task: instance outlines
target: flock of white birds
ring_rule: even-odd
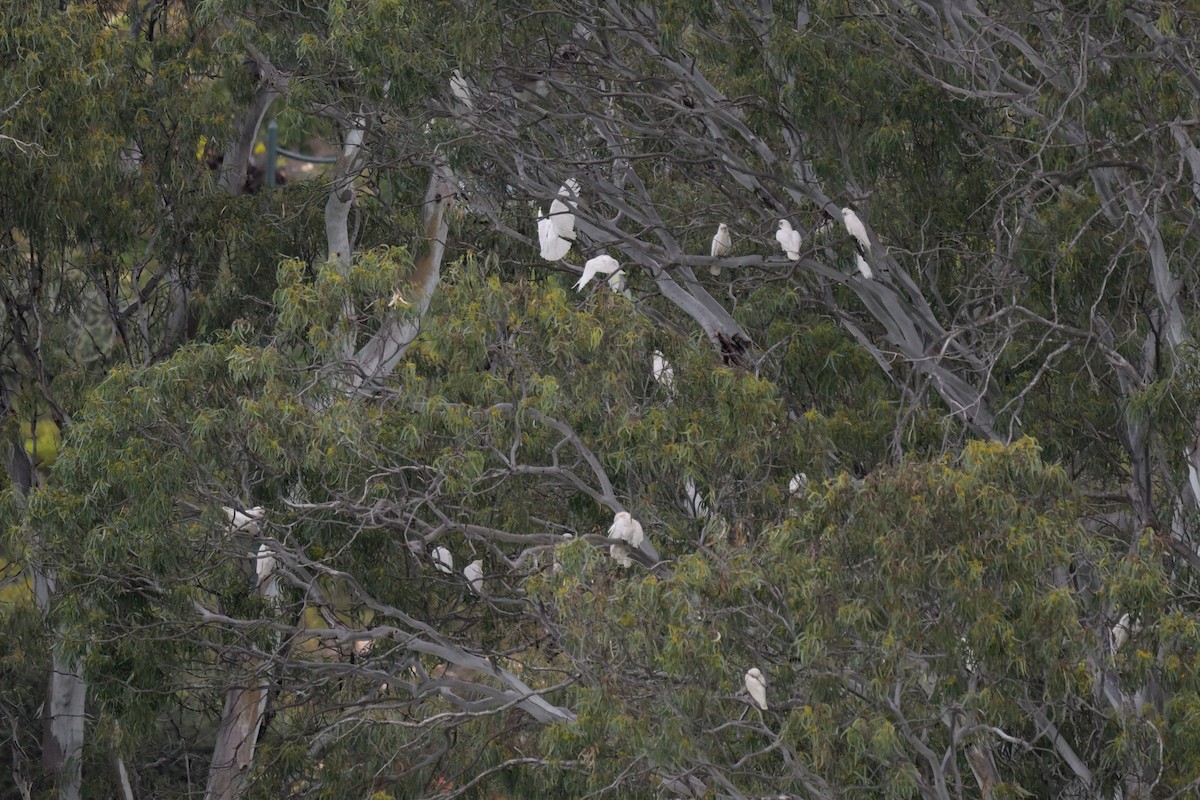
[[[575,225],[581,187],[574,178],[568,178],[550,204],[549,214],[544,216],[538,208],[537,223],[540,254],[545,261],[556,261],[563,259],[569,252],[576,238]],[[607,254],[599,254],[585,262],[581,277],[573,288],[582,291],[598,274],[609,276],[609,286],[615,292],[629,297],[626,276],[616,259]],[[873,280],[874,274],[865,257],[871,252],[871,242],[865,226],[854,210],[847,207],[841,210],[844,225],[848,233],[854,238],[856,246],[855,256],[857,269],[866,280]],[[787,219],[779,219],[775,237],[787,259],[793,261],[800,261],[803,238]],[[711,241],[710,255],[713,259],[728,255],[732,247],[732,238],[727,223],[720,223]],[[713,276],[720,276],[722,266],[715,262],[708,268]],[[819,227],[814,233],[819,234],[828,231],[828,223]]]
[[[609,553],[612,559],[624,569],[632,566],[632,552],[640,549],[646,538],[642,526],[627,510],[616,513],[607,533],[610,542]],[[256,537],[260,532],[260,522],[264,515],[264,508],[257,506],[243,511],[223,506],[231,532]],[[269,545],[264,541],[252,555],[256,562],[257,588],[261,591],[268,580],[272,578],[278,564]],[[767,710],[765,678],[759,668],[752,668],[744,675],[744,685],[754,705],[761,710]],[[463,578],[471,591],[481,597],[485,595],[483,561],[477,558],[463,569]],[[451,551],[444,546],[438,545],[431,549],[430,556],[435,568],[446,575],[454,574],[454,560]],[[689,499],[696,504],[695,508],[703,508],[697,492],[689,480]],[[567,534],[563,541],[568,541],[571,537]],[[709,512],[704,508],[703,515]]]

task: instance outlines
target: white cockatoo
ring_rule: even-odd
[[[473,110],[474,106],[469,86],[459,69],[456,68],[452,71],[449,83],[453,96],[464,106],[469,110]]]
[[[673,373],[673,369],[670,363],[665,357],[661,350],[654,350],[652,357],[652,375],[655,380],[670,392],[674,391]]]
[[[264,542],[259,547],[256,556],[256,588],[261,592],[264,586],[273,575],[277,567],[277,561],[270,546]]]
[[[710,254],[713,258],[724,256],[730,251],[732,242],[727,223],[720,223],[711,243]],[[719,264],[714,264],[709,267],[710,273],[714,276],[720,276],[721,268]]]
[[[629,512],[622,511],[615,514],[613,522],[608,531],[608,537],[626,543],[610,545],[610,555],[623,567],[628,568],[632,563],[629,554],[629,549],[639,549],[644,539],[644,533],[640,524]]]
[[[1111,630],[1111,649],[1114,654],[1120,650],[1123,645],[1127,642],[1131,634],[1136,631],[1136,626],[1132,623],[1132,619],[1130,613],[1125,613]]]
[[[703,500],[693,481],[689,479],[685,482],[684,491],[687,503],[686,508],[689,517],[696,519],[706,519],[710,516],[710,512]]]
[[[859,271],[866,280],[873,280],[873,272],[861,253],[856,252],[855,255],[857,267]]]
[[[756,667],[748,670],[744,677],[744,681],[745,687],[757,707],[763,710],[767,710],[768,706],[766,698],[766,686],[765,679],[761,671]]]
[[[583,274],[574,287],[577,290],[581,290],[594,278],[597,273],[607,276],[619,270],[620,266],[616,260],[607,254],[601,254],[590,259],[585,263]]]
[[[471,590],[476,594],[482,596],[483,592],[483,563],[481,559],[477,559],[466,566],[463,572],[465,578]]]
[[[628,287],[628,281],[626,273],[622,270],[616,270],[608,279],[608,284],[613,293],[621,295],[630,300],[634,300],[632,294]]]
[[[871,248],[871,244],[864,225],[856,213],[848,207],[841,210],[845,226],[850,235],[854,237],[862,247],[865,252],[869,252]]]
[[[435,568],[445,574],[453,574],[454,568],[453,557],[449,549],[443,546],[438,546],[433,549],[431,555]]]
[[[578,185],[573,179],[569,179],[552,202],[550,206],[550,217],[560,237],[573,241],[575,237],[575,216],[574,211],[577,206],[577,199]]]
[[[264,510],[260,505],[242,512],[232,508],[221,506],[227,517],[232,531],[236,533],[246,533],[250,535],[256,535],[259,531],[258,521],[263,517]]]
[[[789,483],[788,490],[790,495],[795,496],[802,494],[808,486],[808,480],[805,473],[798,473],[792,477]]]
[[[793,261],[798,261],[800,258],[801,236],[799,232],[794,229],[788,220],[781,219],[778,224],[776,238],[788,258]]]
[[[560,236],[556,225],[552,218],[541,215],[540,208],[537,222],[540,251],[541,257],[548,261],[556,261],[565,257],[571,248],[571,241]]]

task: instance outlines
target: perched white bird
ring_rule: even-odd
[[[581,290],[599,273],[607,276],[620,269],[618,262],[608,254],[601,254],[585,262],[583,274],[574,287],[577,290]]]
[[[865,279],[869,280],[873,280],[873,272],[871,268],[864,258],[861,253],[855,252],[857,268]]]
[[[609,550],[610,557],[621,567],[627,569],[631,567],[632,561],[628,547],[622,544],[612,544]]]
[[[607,281],[610,288],[615,294],[619,294],[630,300],[633,299],[632,294],[628,288],[628,283],[626,273],[622,270],[618,270],[610,276]]]
[[[1138,629],[1132,622],[1130,613],[1125,613],[1111,630],[1111,649],[1114,654],[1126,643],[1130,635]]]
[[[789,482],[788,490],[790,495],[795,496],[802,494],[807,487],[808,481],[806,474],[802,473],[797,473]]]
[[[277,567],[277,562],[270,547],[265,543],[261,543],[258,549],[256,557],[256,588],[261,590],[264,585],[271,577],[274,573]]]
[[[561,194],[550,203],[550,218],[554,225],[559,236],[565,239],[574,241],[575,237],[575,216],[572,210],[576,206],[576,202],[568,199],[565,203],[564,199],[570,196]],[[567,187],[563,186],[564,192]]]
[[[473,110],[474,106],[470,91],[469,86],[459,69],[455,68],[452,72],[449,83],[450,83],[451,92],[458,101],[469,110]]]
[[[674,391],[673,374],[673,368],[660,350],[654,350],[652,358],[652,375],[655,380],[670,392]]]
[[[541,257],[548,261],[556,261],[565,257],[571,248],[571,241],[563,238],[559,235],[557,226],[551,217],[542,216],[539,208],[538,223],[538,234]]]
[[[720,257],[726,255],[731,248],[731,239],[727,224],[720,223],[711,243],[710,254],[713,257]],[[719,276],[721,271],[720,265],[714,264],[710,266],[710,273],[714,276]]]
[[[230,523],[231,531],[238,533],[244,532],[253,536],[259,532],[258,522],[264,514],[264,509],[260,506],[253,507],[243,512],[227,507],[221,506]]]
[[[629,512],[619,512],[614,516],[614,520],[608,531],[609,538],[618,540],[627,544],[614,544],[610,546],[610,556],[623,567],[628,568],[631,564],[629,549],[639,549],[644,539],[644,533],[639,522],[633,518]]]
[[[454,567],[452,554],[445,546],[438,546],[433,549],[431,555],[436,569],[446,574],[453,574]]]
[[[626,542],[635,549],[640,548],[644,538],[644,534],[641,524],[627,512],[623,511],[615,514],[613,522],[608,531],[608,536]]]
[[[695,485],[689,478],[685,483],[684,490],[687,501],[686,509],[688,516],[694,519],[705,519],[710,516],[710,512]]]
[[[483,575],[482,560],[478,559],[467,565],[463,572],[470,588],[476,595],[483,595]]]
[[[766,686],[765,679],[761,671],[755,667],[747,671],[744,678],[745,686],[756,706],[762,710],[767,710],[768,706],[766,698]]]
[[[869,252],[871,248],[871,244],[864,225],[856,213],[848,207],[841,210],[846,229],[859,243],[865,252]]]
[[[801,236],[792,226],[788,220],[781,219],[778,224],[776,238],[783,250],[785,254],[790,260],[797,261],[800,259]]]

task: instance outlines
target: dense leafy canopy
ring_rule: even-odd
[[[939,2],[406,2],[17,2],[0,17],[0,385],[7,470],[0,499],[0,693],[7,796],[242,797],[1143,798],[1188,796],[1200,782],[1198,585],[1200,248],[1199,6],[1146,0],[1085,4]],[[569,177],[581,187],[571,252],[556,263],[539,258],[537,220]],[[618,511],[639,519],[648,540],[623,569],[604,534]],[[620,261],[629,289],[571,289],[587,260],[605,252]],[[331,156],[325,165],[268,161],[266,122],[289,149]],[[801,232],[800,259],[786,257],[774,236],[781,217]],[[765,675],[768,708],[753,704],[742,680],[751,667]],[[842,225],[842,207],[863,218],[869,249]],[[727,255],[709,255],[718,223],[733,235]],[[439,570],[433,548],[447,548],[455,568]],[[483,583],[472,586],[462,569],[479,560]]]

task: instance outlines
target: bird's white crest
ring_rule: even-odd
[[[696,519],[705,519],[710,516],[710,512],[703,500],[693,481],[689,479],[685,482],[684,489],[687,503],[686,508],[689,517]]]
[[[788,486],[789,494],[794,496],[802,493],[808,485],[808,480],[805,473],[797,473],[790,481]]]
[[[453,574],[454,566],[453,557],[449,549],[443,546],[437,546],[432,551],[431,556],[435,566],[438,570],[446,574]]]
[[[654,350],[652,357],[652,377],[669,391],[673,391],[674,387],[673,378],[673,369],[670,363],[660,350]]]
[[[873,271],[862,255],[862,254],[856,252],[855,254],[857,267],[859,271],[866,280],[873,280]]]
[[[744,679],[744,683],[747,690],[755,704],[762,710],[767,710],[768,706],[766,698],[766,684],[765,679],[761,671],[757,668],[751,668],[746,673]]]
[[[601,254],[590,259],[585,263],[583,274],[574,287],[577,290],[581,290],[599,273],[607,276],[620,269],[620,266],[616,260],[607,254]]]
[[[801,236],[792,226],[788,220],[782,219],[778,222],[776,237],[785,254],[790,260],[797,261],[800,259]]]
[[[471,590],[478,595],[483,595],[483,575],[482,560],[478,559],[465,566],[463,573]]]
[[[223,511],[227,516],[232,531],[254,535],[259,532],[258,522],[264,514],[264,510],[260,505],[249,509],[244,512],[228,507],[222,506]]]
[[[871,244],[864,225],[856,213],[848,207],[841,210],[846,229],[859,243],[866,252],[870,252]]]
[[[541,257],[548,261],[556,261],[565,257],[571,248],[571,242],[561,237],[552,218],[541,216],[539,209],[538,223],[538,234]]]
[[[721,257],[727,254],[731,248],[731,237],[726,223],[720,223],[716,232],[713,237],[711,242],[710,253],[711,257]],[[720,276],[721,268],[719,264],[714,264],[709,267],[711,275]]]
[[[264,585],[273,575],[277,567],[277,561],[270,546],[265,542],[259,545],[256,557],[256,575],[257,577],[256,586],[261,590]]]
[[[459,69],[455,68],[452,72],[450,79],[450,86],[452,93],[457,100],[465,106],[468,110],[472,110],[474,106],[470,91],[469,86]]]

